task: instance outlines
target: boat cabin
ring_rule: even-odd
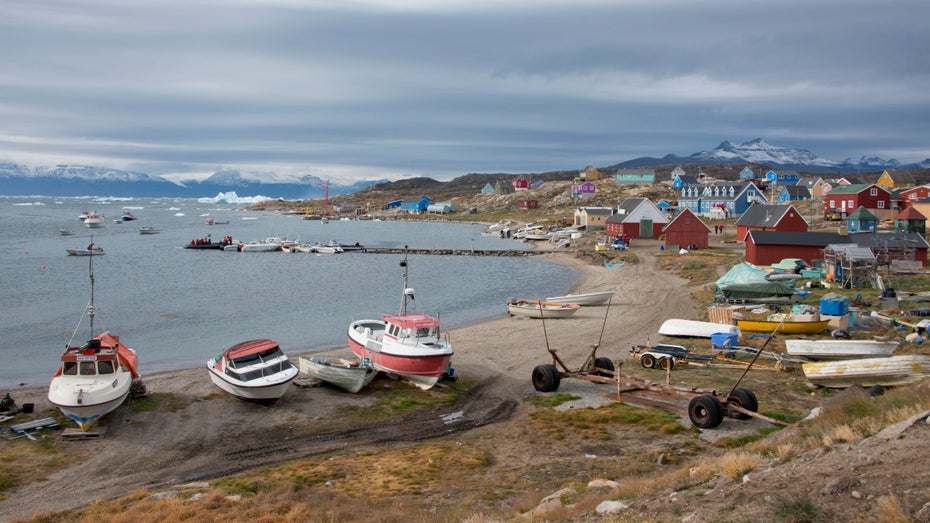
[[[402,314],[400,315],[388,315],[383,318],[386,324],[386,337],[396,340],[414,339],[419,343],[432,343],[438,341],[439,331],[439,319],[422,314]]]

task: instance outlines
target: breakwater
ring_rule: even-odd
[[[361,250],[354,250],[346,249],[345,253],[362,252],[380,254],[404,254],[405,252],[410,255],[444,255],[467,256],[487,256],[510,257],[524,257],[542,254],[549,252],[544,250],[525,250],[521,251],[513,250],[491,250],[469,249],[429,249],[419,248],[415,249],[393,248],[365,248]]]

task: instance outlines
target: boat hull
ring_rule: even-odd
[[[660,327],[659,334],[667,336],[684,337],[704,337],[709,338],[718,333],[735,334],[739,335],[740,331],[736,326],[725,324],[692,320],[674,319],[668,319]]]
[[[349,348],[360,358],[370,358],[375,369],[408,381],[425,390],[432,388],[444,375],[450,373],[452,353],[451,348],[436,348],[423,345],[405,345],[393,348],[391,344],[385,344],[383,337],[384,322],[377,320],[362,320],[350,324],[348,335]]]
[[[369,384],[376,376],[378,371],[371,365],[364,365],[356,361],[330,357],[309,357],[299,356],[299,369],[301,373],[330,384],[352,393],[356,393]]]
[[[94,424],[102,417],[118,408],[130,394],[133,378],[131,373],[127,371],[120,371],[104,379],[94,379],[90,380],[77,376],[68,376],[58,375],[53,378],[49,386],[48,400],[55,406],[67,417],[77,423],[81,430],[86,430]]]
[[[556,319],[567,318],[573,315],[580,309],[580,305],[573,303],[542,302],[534,300],[520,300],[508,303],[508,311],[511,316],[518,316],[541,319]]]
[[[614,291],[606,291],[604,292],[598,292],[579,294],[571,294],[562,296],[550,297],[546,298],[546,301],[550,302],[565,303],[571,303],[581,305],[597,305],[605,303],[611,299],[614,295]]]
[[[785,341],[787,354],[815,360],[832,360],[883,357],[891,356],[898,347],[899,342],[891,341],[851,340],[828,339],[822,340],[814,340],[794,339]]]
[[[799,334],[815,334],[820,333],[827,329],[830,320],[808,321],[783,321],[785,322],[772,321],[738,320],[737,323],[740,331],[745,332],[770,333]]]
[[[881,358],[867,358],[802,364],[802,368],[806,378],[814,384],[830,388],[844,388],[856,385],[867,387],[878,385],[887,386],[905,385],[921,381],[930,377],[930,355],[903,355]]]
[[[262,378],[245,382],[231,379],[214,367],[215,359],[210,358],[207,362],[207,369],[212,382],[220,389],[242,400],[263,403],[274,403],[283,396],[298,373],[298,369],[292,366],[289,370],[269,377],[274,379]]]

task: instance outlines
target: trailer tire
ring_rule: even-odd
[[[691,423],[695,426],[701,428],[715,428],[721,424],[723,417],[723,406],[718,398],[711,395],[700,395],[691,399],[688,406],[688,413]]]
[[[734,403],[747,410],[753,412],[757,412],[758,408],[758,401],[755,395],[751,390],[743,388],[736,388],[727,400],[728,403]],[[742,420],[749,419],[751,416],[741,413],[737,413],[732,417]]]
[[[660,369],[666,371],[674,369],[674,359],[671,357],[666,357],[659,360],[658,365]]]
[[[615,367],[613,363],[609,358],[605,357],[599,357],[594,360],[594,368],[597,375],[608,377],[614,377]],[[602,371],[608,371],[606,372],[600,372]]]
[[[650,354],[643,354],[640,358],[640,362],[643,367],[649,369],[654,368],[656,362],[655,357]]]
[[[558,390],[560,382],[560,375],[558,369],[553,365],[549,364],[547,365],[540,365],[534,368],[532,375],[532,382],[535,389],[540,392],[552,392]]]

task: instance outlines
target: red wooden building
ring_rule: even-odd
[[[902,208],[906,208],[912,205],[915,201],[927,198],[930,198],[930,186],[920,186],[901,191],[900,194],[901,204]]]
[[[518,209],[537,209],[539,204],[537,200],[521,200],[517,202]]]
[[[844,218],[861,206],[868,209],[880,219],[885,219],[893,217],[894,213],[891,209],[891,195],[888,191],[874,184],[853,184],[835,186],[824,197],[824,215],[837,214]]]
[[[675,246],[687,248],[707,248],[709,245],[709,238],[710,228],[696,215],[690,209],[684,209],[677,214],[672,219],[662,230],[664,237],[664,246],[667,247]]]
[[[786,258],[799,258],[811,265],[814,259],[823,259],[823,249],[828,245],[853,243],[849,236],[845,236],[834,233],[818,232],[786,232],[764,231],[749,231],[745,243],[745,260],[754,265],[770,265]]]
[[[792,205],[770,205],[754,203],[740,216],[736,223],[738,241],[745,241],[750,230],[788,232],[805,232],[809,230],[809,224]]]
[[[528,190],[530,185],[529,180],[522,174],[512,183],[515,191]]]

